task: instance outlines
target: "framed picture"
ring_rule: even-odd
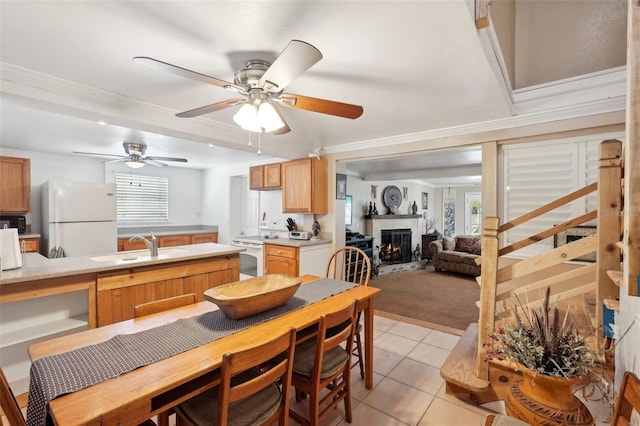
[[[422,196],[421,201],[422,205],[422,209],[426,210],[427,208],[428,210],[428,193],[422,192]]]
[[[559,233],[554,236],[554,248],[556,248],[582,238],[596,233],[596,226],[576,226],[578,227],[571,228]],[[594,252],[572,259],[573,261],[596,262],[596,253]]]
[[[352,197],[351,195],[347,195],[345,201],[345,225],[348,226],[352,225]]]
[[[347,178],[346,174],[336,174],[336,199],[340,199],[342,200],[346,199],[346,190]]]

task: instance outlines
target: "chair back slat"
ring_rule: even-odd
[[[636,416],[640,416],[640,381],[636,375],[630,371],[626,371],[624,374],[622,384],[616,402],[614,409],[614,412],[611,424],[614,426],[629,425],[634,411],[636,412]]]
[[[137,318],[180,307],[196,303],[196,297],[195,293],[188,293],[190,294],[181,295],[136,305],[134,308],[134,317]]]
[[[359,248],[351,246],[346,246],[336,250],[330,258],[327,264],[325,272],[325,277],[330,278],[337,279],[367,286],[369,283],[371,271],[371,263],[369,258],[365,252]]]
[[[18,403],[6,377],[3,370],[0,367],[0,401],[3,412],[11,426],[26,426],[26,423]],[[2,422],[0,418],[0,424]]]

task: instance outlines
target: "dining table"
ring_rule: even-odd
[[[217,385],[223,355],[259,344],[292,328],[296,329],[298,342],[314,336],[320,317],[356,300],[363,319],[365,383],[366,388],[371,389],[373,384],[373,340],[374,298],[380,290],[369,286],[350,285],[339,292],[296,308],[288,312],[168,357],[142,366],[75,391],[58,396],[46,402],[47,421],[56,425],[136,425],[184,401]],[[166,311],[36,343],[28,347],[32,362],[43,361],[107,342],[116,337],[132,335],[153,330],[176,322],[217,311],[219,307],[209,300]],[[300,277],[302,284],[298,292],[304,287],[311,285],[322,285],[331,279],[307,275]]]

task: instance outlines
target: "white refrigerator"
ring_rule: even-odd
[[[81,183],[72,182],[48,181],[42,185],[42,236],[43,244],[47,249],[47,257],[58,257],[87,256],[113,252],[117,252],[116,199],[116,189],[115,184]]]

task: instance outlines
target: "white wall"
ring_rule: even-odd
[[[32,232],[41,233],[41,193],[40,188],[43,183],[49,180],[98,183],[113,182],[115,171],[138,174],[169,177],[169,212],[170,222],[163,225],[167,226],[206,225],[218,225],[218,223],[206,220],[202,215],[204,194],[203,193],[203,171],[199,170],[171,167],[154,167],[148,165],[141,169],[134,171],[123,164],[104,164],[101,159],[70,155],[60,155],[10,149],[0,149],[0,155],[25,158],[31,159],[31,212],[25,215],[27,223],[31,225]]]

